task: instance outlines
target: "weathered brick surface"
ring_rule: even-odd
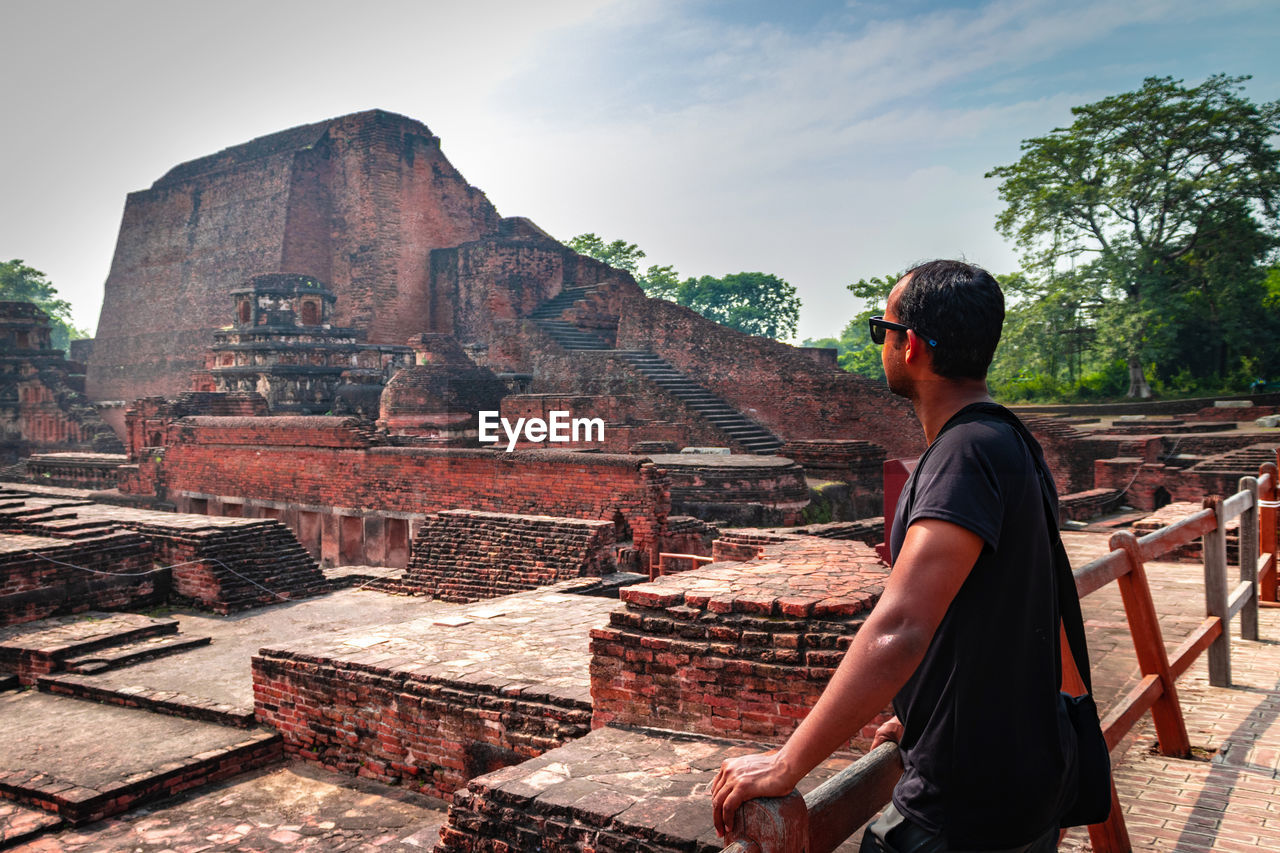
[[[438,139],[420,122],[375,110],[283,131],[176,167],[151,186],[128,197],[89,366],[88,391],[93,399],[125,399],[184,390],[212,332],[224,323],[229,293],[254,274],[277,272],[302,273],[331,282],[338,297],[337,323],[367,330],[372,343],[400,344],[431,320],[427,284],[431,249],[462,244],[496,230],[499,217],[480,191],[468,185],[441,153]]]
[[[309,595],[327,589],[327,584],[315,561],[306,553],[290,531],[278,521],[267,519],[215,518],[199,515],[166,513],[92,503],[86,500],[23,493],[19,488],[9,488],[0,497],[0,531],[85,541],[85,549],[94,538],[126,530],[141,536],[147,546],[146,569],[153,563],[166,568],[165,585],[155,591],[162,601],[166,595],[222,613]]]
[[[484,851],[538,850],[566,853],[588,850],[612,853],[651,851],[655,853],[715,853],[725,846],[714,834],[708,790],[722,761],[764,749],[763,745],[666,731],[608,727],[517,766],[509,767],[474,779],[465,790],[456,792],[435,853],[478,853]],[[848,765],[848,759],[839,756],[823,763],[798,785],[806,793]]]
[[[495,599],[448,615],[425,617],[412,622],[287,648],[265,648],[252,661],[257,718],[282,732],[287,752],[336,770],[417,787],[446,798],[476,775],[525,760],[587,734],[590,728],[591,706],[587,670],[587,633],[590,626],[603,623],[614,600],[561,594],[552,589]]]
[[[747,336],[708,320],[681,306],[655,299],[633,299],[622,308],[618,332],[618,348],[649,349],[694,378],[734,406],[784,439],[858,439],[883,446],[891,457],[916,456],[923,448],[922,434],[906,400],[892,395],[884,384],[821,366],[798,349],[763,337]],[[786,387],[786,394],[774,393],[778,387]]]
[[[130,531],[97,529],[75,539],[57,539],[44,536],[9,533],[0,534],[0,626],[31,621],[56,614],[153,606],[166,600],[170,584],[170,572],[153,569],[154,549],[143,537]],[[6,521],[3,529],[13,531]]]
[[[617,571],[614,556],[614,527],[613,522],[543,516],[524,516],[453,509],[428,516],[421,525],[403,583],[407,587],[447,601],[468,602],[550,585],[572,578],[603,575]]]
[[[547,451],[501,451],[369,446],[370,439],[356,422],[340,418],[231,418],[191,417],[173,424],[165,451],[141,461],[135,480],[122,479],[121,491],[161,490],[169,498],[218,496],[272,501],[287,505],[341,509],[359,516],[367,512],[425,513],[460,507],[507,513],[546,513],[566,517],[625,522],[645,562],[656,555],[657,538],[669,509],[668,476],[644,457]]]
[[[881,593],[888,571],[871,549],[861,543],[796,536],[729,537],[715,541],[719,553],[735,543],[760,555],[746,562],[716,563],[621,590],[623,604],[611,613],[609,626],[591,631],[594,727],[614,722],[776,742],[786,738],[817,699],[852,638]],[[867,729],[854,744],[865,748],[874,729]]]

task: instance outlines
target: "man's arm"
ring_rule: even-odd
[[[713,820],[721,837],[732,827],[736,810],[744,801],[758,797],[784,796],[817,765],[858,732],[862,726],[887,705],[919,665],[940,622],[980,554],[984,541],[976,534],[959,525],[936,519],[921,519],[910,526],[881,598],[859,631],[817,703],[780,750],[725,761],[713,783]]]

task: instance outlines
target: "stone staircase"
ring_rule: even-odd
[[[1257,476],[1260,464],[1276,461],[1275,447],[1270,444],[1255,444],[1210,457],[1192,466],[1189,470],[1205,474],[1236,474],[1240,476]]]
[[[758,424],[750,420],[722,399],[657,355],[645,350],[616,350],[600,337],[559,318],[571,307],[595,291],[594,287],[567,288],[540,305],[529,317],[559,345],[567,351],[604,351],[615,355],[647,379],[708,421],[734,442],[749,452],[759,454],[776,454],[783,444],[782,440]]]
[[[418,535],[402,582],[409,588],[447,602],[466,603],[536,589],[570,579],[605,575],[617,571],[612,554],[615,534],[612,522],[584,519],[513,515],[464,510],[448,510],[425,517]]]
[[[641,350],[617,350],[616,355],[647,379],[700,415],[735,442],[751,453],[766,455],[777,453],[783,444],[782,440],[763,427],[747,418],[722,399],[655,354]]]

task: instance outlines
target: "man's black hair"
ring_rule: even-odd
[[[910,280],[901,293],[896,306],[898,321],[914,330],[922,337],[936,341],[936,346],[930,347],[933,371],[944,378],[984,379],[1000,338],[1004,316],[1003,293],[992,275],[982,268],[956,260],[934,260],[919,265],[908,271]]]

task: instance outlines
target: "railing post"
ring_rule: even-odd
[[[1203,540],[1206,611],[1208,616],[1220,618],[1223,632],[1210,644],[1207,654],[1210,685],[1227,688],[1231,682],[1229,619],[1229,606],[1226,575],[1226,553],[1222,498],[1217,495],[1204,499],[1203,506],[1213,510],[1215,518],[1215,528],[1205,533]]]
[[[1260,601],[1277,602],[1277,575],[1280,568],[1276,561],[1280,558],[1277,546],[1277,509],[1275,505],[1280,494],[1280,468],[1275,463],[1269,462],[1261,465],[1259,471],[1260,477],[1267,477],[1267,486],[1259,492],[1260,502],[1259,521],[1260,553],[1270,554],[1269,570],[1260,577],[1259,595]]]
[[[1174,676],[1171,671],[1158,617],[1150,591],[1136,537],[1128,531],[1120,531],[1110,537],[1111,550],[1124,550],[1130,570],[1117,579],[1140,668],[1144,675],[1156,675],[1160,679],[1162,690],[1151,709],[1161,755],[1186,758],[1190,753],[1189,739],[1178,699]]]
[[[1259,549],[1259,491],[1257,478],[1250,476],[1239,479],[1239,490],[1249,492],[1251,496],[1251,506],[1240,515],[1239,530],[1239,555],[1240,581],[1249,583],[1251,591],[1249,599],[1240,611],[1240,630],[1242,638],[1255,641],[1259,639],[1258,624],[1258,577],[1257,573]]]

